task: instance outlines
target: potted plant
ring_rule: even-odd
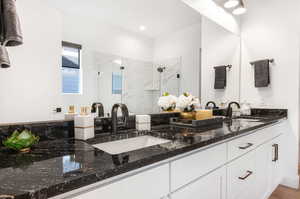
[[[177,97],[169,94],[170,93],[166,92],[159,98],[158,102],[158,106],[163,110],[161,111],[169,112],[173,112],[175,110],[177,101]]]
[[[184,119],[192,120],[195,119],[196,115],[196,113],[195,109],[200,106],[200,100],[196,97],[192,95],[191,94],[186,92],[187,93],[184,93],[178,98],[176,106],[178,108],[182,111],[181,113],[181,117]]]
[[[21,132],[15,130],[12,135],[5,140],[3,141],[3,145],[10,149],[14,149],[13,150],[25,153],[30,151],[31,147],[35,144],[39,142],[39,137],[34,135],[31,131],[25,130],[24,130]]]

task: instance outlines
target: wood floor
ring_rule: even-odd
[[[300,199],[300,189],[296,190],[288,188],[283,186],[279,186],[274,192],[269,199]],[[299,174],[300,172],[300,164],[299,166]]]

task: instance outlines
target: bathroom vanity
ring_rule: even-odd
[[[54,198],[66,198],[83,199],[85,198],[96,199],[100,196],[106,198],[118,198],[122,197],[129,198],[160,199],[164,198],[179,199],[207,198],[208,199],[239,199],[237,198],[250,199],[255,198],[260,199],[267,198],[275,189],[279,184],[281,180],[281,160],[280,158],[282,145],[281,141],[284,131],[285,121],[281,121],[250,132],[245,135],[241,135],[208,145],[173,157],[146,167],[134,172],[131,172],[118,178],[91,186],[75,192],[56,197]]]
[[[296,43],[287,36],[283,42],[270,34],[281,36],[282,31],[275,31],[273,23],[260,23],[250,20],[237,20],[238,24],[244,23],[252,26],[247,28],[242,24],[240,31],[248,37],[244,37],[212,20],[189,3],[206,2],[201,0],[126,0],[120,1],[22,0],[14,1],[17,5],[24,34],[24,45],[16,50],[9,50],[12,67],[1,70],[0,135],[0,199],[196,199],[267,199],[279,184],[294,188],[299,186],[298,166],[299,110],[298,78],[296,53],[290,52]],[[16,152],[3,143],[16,130],[29,130],[41,139],[34,146],[26,146],[25,153]],[[270,65],[264,88],[255,87],[256,66],[251,66],[250,62],[265,58]],[[277,13],[258,9],[250,12],[258,21],[268,13]],[[228,12],[224,17],[216,15],[220,21],[229,22],[226,16],[236,21]],[[210,0],[211,6],[220,5],[220,1]],[[264,9],[281,7],[265,5]],[[279,15],[277,22],[286,18]],[[286,82],[282,75],[292,80]],[[256,32],[264,34],[257,38]],[[281,51],[289,55],[285,58]],[[202,118],[210,119],[212,124]],[[212,113],[219,118],[212,118]]]
[[[85,142],[72,139],[63,139],[44,141],[37,145],[30,154],[11,154],[3,148],[0,152],[0,159],[5,163],[0,170],[0,175],[4,180],[0,187],[0,195],[10,195],[16,198],[32,199],[36,198],[41,199],[48,198],[57,199],[66,198],[83,199],[87,198],[92,199],[101,197],[111,199],[123,197],[128,198],[136,198],[155,199],[168,198],[172,199],[191,198],[224,199],[254,198],[262,199],[268,197],[281,181],[282,153],[283,146],[281,142],[287,132],[287,121],[285,116],[261,119],[239,118],[224,123],[223,127],[211,130],[202,130],[182,128],[166,124],[152,126],[152,130],[147,132],[141,132],[134,130],[127,130],[114,135],[100,135]]]

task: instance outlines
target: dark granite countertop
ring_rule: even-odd
[[[237,119],[224,123],[222,128],[210,130],[202,130],[182,128],[166,125],[153,127],[152,132],[145,132],[127,131],[126,133],[110,136],[99,136],[86,142],[72,139],[65,139],[44,141],[35,146],[31,152],[24,154],[16,153],[0,147],[0,198],[29,199],[45,199],[83,187],[117,175],[137,169],[193,150],[223,141],[231,139],[237,136],[245,135],[252,131],[275,123],[284,117],[277,117],[258,121],[252,120],[246,121],[241,119]],[[114,156],[92,147],[93,144],[139,136],[150,135],[171,140],[171,142],[138,150]]]

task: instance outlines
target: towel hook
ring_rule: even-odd
[[[269,63],[274,63],[275,61],[273,58],[272,59],[268,59]],[[253,61],[255,62],[250,62],[250,63],[252,66],[256,64],[255,63],[258,61]]]

